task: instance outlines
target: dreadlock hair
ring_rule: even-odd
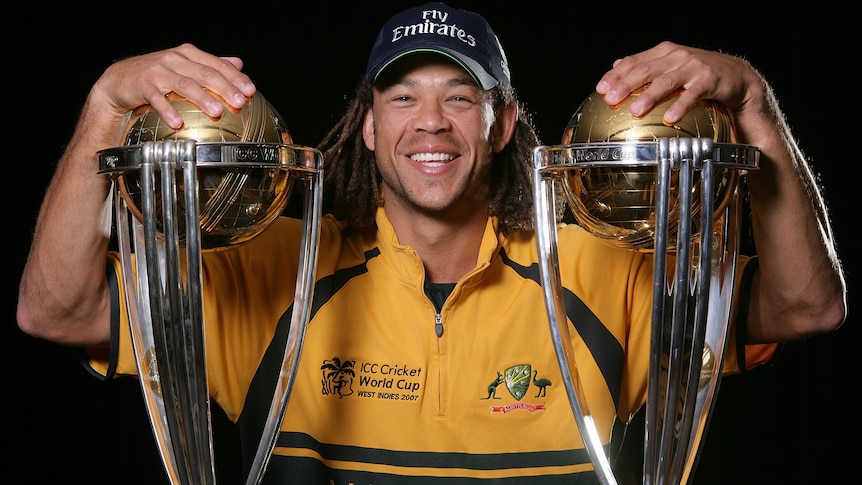
[[[326,210],[331,213],[339,220],[346,222],[349,229],[369,234],[376,231],[375,212],[382,203],[380,187],[382,179],[376,164],[374,153],[365,146],[362,134],[362,127],[365,115],[372,108],[373,98],[372,83],[362,76],[354,88],[354,95],[341,119],[329,131],[318,146],[324,156],[324,189]],[[533,230],[532,151],[540,143],[531,118],[519,104],[518,118],[512,139],[502,151],[493,157],[491,173],[491,200],[487,209],[488,216],[497,216],[500,222],[500,230],[506,233],[518,230]],[[500,85],[485,92],[495,110],[510,103],[518,103],[512,87]]]

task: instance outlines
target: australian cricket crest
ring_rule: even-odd
[[[533,396],[537,398],[546,397],[546,388],[551,385],[551,381],[546,378],[536,379],[537,372],[533,371],[531,364],[518,364],[508,368],[503,372],[497,371],[497,377],[488,387],[488,395],[482,400],[491,399],[502,399],[496,395],[498,387],[504,385],[515,401],[500,405],[490,405],[490,413],[508,414],[513,411],[525,411],[534,412],[544,410],[546,405],[542,402],[532,403],[521,400],[526,396],[531,384],[535,385],[540,390]]]
[[[520,401],[526,394],[530,386],[531,368],[531,364],[520,364],[507,368],[504,373],[506,387],[509,392],[516,400]]]

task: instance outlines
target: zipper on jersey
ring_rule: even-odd
[[[437,408],[435,414],[439,417],[445,416],[445,410],[443,386],[444,380],[444,366],[442,362],[438,368],[437,381],[438,392],[437,395]],[[442,316],[439,310],[435,310],[435,321],[434,328],[436,336],[437,353],[438,359],[440,356],[443,331]]]
[[[442,310],[455,287],[455,283],[449,284],[438,284],[424,283],[424,290],[425,296],[431,304],[435,312],[435,323],[434,328],[436,336],[439,338],[443,335],[442,314]]]

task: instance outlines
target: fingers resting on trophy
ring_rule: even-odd
[[[254,93],[256,89],[250,78],[242,72],[243,62],[239,57],[220,57],[203,51],[191,44],[186,43],[177,47],[125,59],[110,66],[95,86],[107,96],[109,104],[122,114],[144,105],[151,105],[168,125],[175,129],[182,127],[182,117],[166,98],[167,94],[174,92],[186,98],[202,109],[207,115],[216,118],[222,115],[226,106],[235,109],[241,108]]]
[[[607,103],[614,105],[620,103],[635,90],[648,83],[649,87],[630,105],[630,110],[634,116],[643,116],[677,90],[682,90],[681,94],[663,115],[665,123],[672,124],[678,122],[702,99],[718,101],[732,111],[741,108],[747,100],[751,88],[760,86],[760,76],[742,59],[731,55],[684,46],[665,41],[647,50],[615,61],[612,69],[605,73],[596,86],[596,91],[602,95]]]

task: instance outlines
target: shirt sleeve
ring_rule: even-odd
[[[124,296],[124,283],[122,279],[121,265],[119,255],[115,253],[109,253],[106,269],[111,303],[111,318],[110,345],[106,348],[92,348],[86,350],[86,360],[83,365],[93,374],[104,379],[109,379],[129,375],[137,375],[137,369],[135,360],[126,302]]]
[[[724,364],[724,375],[739,373],[769,362],[776,354],[779,344],[775,343],[761,344],[745,344],[745,337],[748,329],[746,325],[751,295],[751,286],[754,273],[758,266],[758,261],[756,257],[739,259],[740,269],[737,284],[737,299],[735,303],[735,310],[732,316],[730,334]]]

